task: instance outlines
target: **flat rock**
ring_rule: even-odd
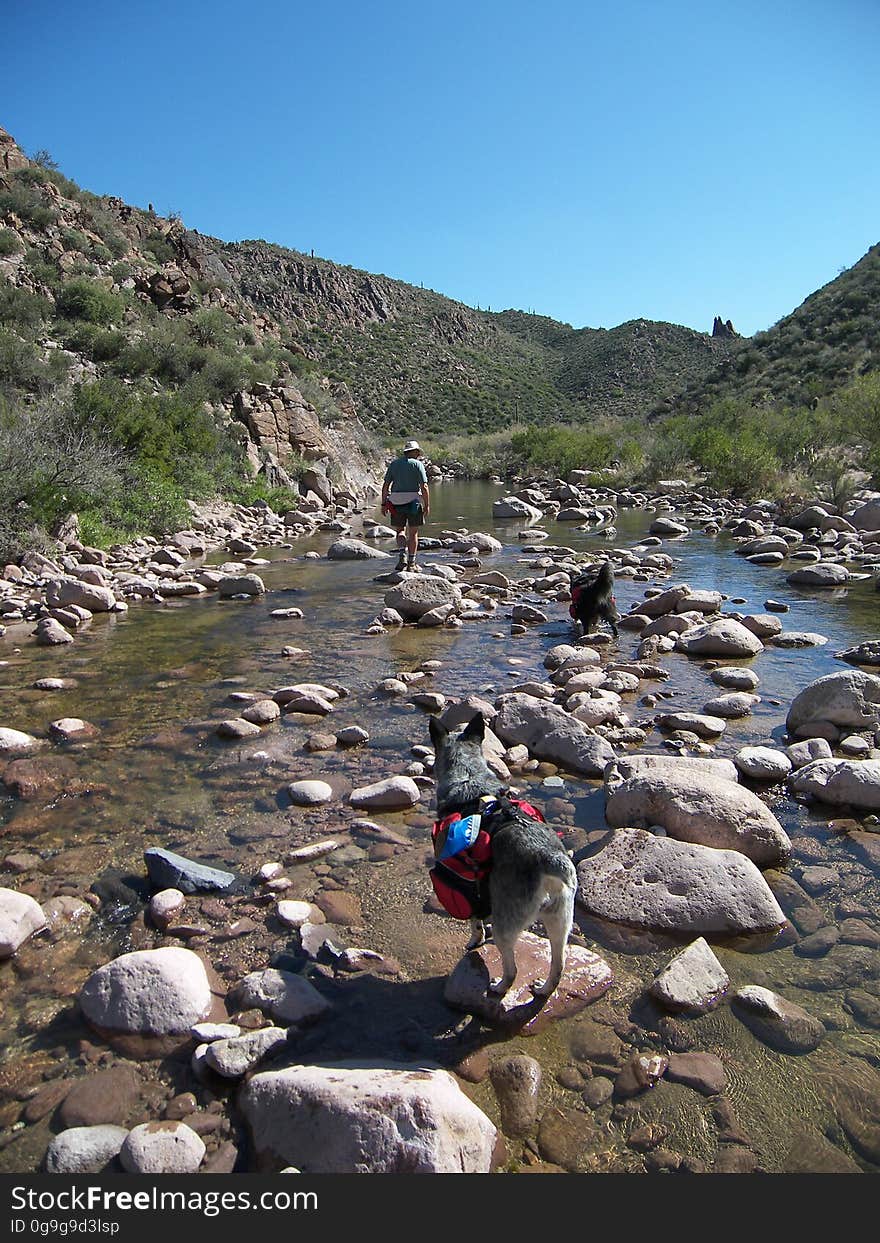
[[[217,590],[220,598],[230,598],[236,596],[258,596],[265,593],[265,584],[259,575],[253,573],[240,575],[230,575],[222,577],[217,584]]]
[[[332,543],[326,554],[328,559],[337,560],[344,560],[389,559],[391,554],[380,550],[360,540],[352,538],[342,538]]]
[[[666,1077],[672,1081],[682,1083],[707,1096],[721,1094],[727,1085],[726,1074],[721,1059],[713,1054],[705,1052],[689,1052],[687,1053],[670,1053],[666,1073]]]
[[[605,812],[607,822],[613,828],[662,826],[671,837],[703,846],[740,851],[760,867],[774,866],[788,859],[792,844],[774,815],[758,796],[736,783],[694,770],[682,771],[658,768],[646,770],[614,787],[607,794]]]
[[[243,740],[248,738],[260,736],[261,730],[258,725],[241,717],[225,719],[218,724],[215,731],[218,737],[229,740]]]
[[[718,738],[726,729],[727,725],[726,720],[718,716],[683,711],[659,714],[655,721],[660,729],[666,731],[684,731],[695,734],[701,739]]]
[[[404,619],[418,621],[424,614],[447,605],[458,606],[461,600],[461,589],[457,583],[450,582],[443,578],[425,575],[409,575],[387,591],[384,597],[384,606],[395,609]]]
[[[159,889],[176,889],[186,894],[229,891],[235,884],[238,878],[232,873],[196,862],[163,848],[151,847],[144,851],[144,859],[151,884]]]
[[[513,1026],[527,1034],[538,1030],[550,1021],[575,1014],[604,994],[613,983],[613,974],[608,964],[593,952],[572,944],[567,945],[565,969],[559,985],[549,999],[534,998],[530,985],[547,978],[550,965],[550,948],[547,939],[524,932],[516,943],[517,977],[511,989],[500,999],[487,992],[490,981],[501,976],[500,955],[493,943],[488,943],[464,955],[448,978],[443,996],[449,1005],[480,1017],[493,1024]]]
[[[241,1093],[240,1104],[262,1165],[277,1168],[292,1165],[306,1173],[489,1173],[497,1136],[495,1126],[463,1093],[452,1074],[425,1064],[386,1064],[376,1067],[344,1062],[315,1066],[300,1066],[254,1074]]]
[[[619,829],[600,852],[581,861],[578,867],[578,900],[589,912],[602,918],[639,927],[701,933],[716,932],[750,932],[780,928],[786,919],[761,873],[751,861],[737,851],[711,848],[654,836],[642,830]]]

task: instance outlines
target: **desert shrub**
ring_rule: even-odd
[[[124,304],[120,296],[97,281],[84,278],[76,278],[64,283],[57,296],[56,303],[59,314],[68,319],[81,319],[93,324],[108,325],[119,320],[122,315]]]
[[[18,236],[13,230],[6,228],[0,229],[0,256],[10,256],[18,253],[23,249],[22,244]]]
[[[574,469],[598,469],[608,466],[615,454],[615,441],[608,432],[595,432],[589,429],[566,426],[546,427],[531,427],[514,435],[511,439],[511,450],[530,468],[545,469],[556,475],[564,476]]]
[[[147,236],[143,243],[143,248],[149,252],[159,264],[173,262],[176,258],[176,252],[172,244],[160,233],[155,232]]]
[[[61,231],[60,239],[65,250],[85,252],[89,249],[89,243],[85,235],[74,229],[66,228]]]
[[[0,323],[16,327],[20,330],[34,328],[50,316],[51,306],[48,300],[28,290],[9,285],[0,286]]]
[[[36,229],[44,229],[58,218],[56,211],[48,205],[43,195],[34,187],[24,184],[19,181],[10,183],[6,189],[0,189],[0,216],[13,214]]]

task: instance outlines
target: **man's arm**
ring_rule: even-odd
[[[423,483],[420,489],[423,512],[426,517],[430,514],[430,497],[428,485],[427,483]]]

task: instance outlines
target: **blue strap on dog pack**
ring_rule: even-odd
[[[455,821],[449,825],[446,840],[439,859],[443,859],[457,854],[473,845],[479,835],[482,818],[478,813]]]

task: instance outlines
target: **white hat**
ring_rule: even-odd
[[[421,452],[421,448],[419,444],[416,440],[409,440],[404,447],[404,453],[407,453],[411,451],[416,451]]]

